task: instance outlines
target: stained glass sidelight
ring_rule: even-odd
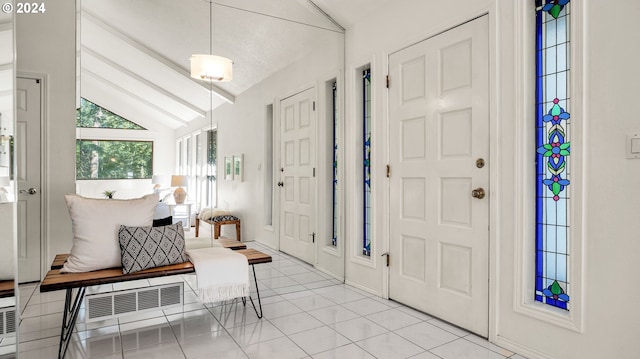
[[[333,81],[332,88],[332,106],[333,128],[333,179],[332,183],[333,203],[332,215],[333,221],[333,228],[332,245],[337,247],[339,215],[338,207],[339,209],[338,182],[338,131],[337,108],[337,83]]]
[[[371,252],[371,200],[371,73],[370,69],[363,70],[363,80],[362,84],[363,94],[363,178],[364,202],[363,204],[364,208],[363,215],[363,255],[370,256]]]
[[[570,60],[569,31],[570,9],[569,0],[544,0],[536,0],[536,239],[536,259],[535,300],[556,307],[569,310],[570,286],[568,269],[569,259],[569,240],[570,230],[569,215],[570,201],[568,187],[570,183],[570,129],[571,117],[569,111],[570,101],[569,86]]]

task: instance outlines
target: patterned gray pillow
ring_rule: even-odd
[[[124,274],[128,274],[147,269],[167,265],[181,263],[188,261],[185,251],[185,243],[183,227],[181,222],[171,225],[156,227],[130,227],[121,225],[118,234],[121,253],[122,270]]]

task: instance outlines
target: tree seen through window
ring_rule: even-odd
[[[101,139],[99,135],[89,139],[76,139],[76,180],[108,179],[147,179],[152,177],[153,171],[153,141],[141,141]],[[146,130],[145,128],[106,109],[86,99],[81,98],[81,105],[76,114],[76,128],[98,128],[122,130]]]

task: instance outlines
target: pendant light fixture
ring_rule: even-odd
[[[192,78],[209,82],[228,82],[232,80],[233,76],[233,63],[230,59],[220,56],[213,55],[213,36],[212,1],[214,0],[209,0],[210,49],[209,54],[195,54],[190,58],[191,64],[191,76]]]

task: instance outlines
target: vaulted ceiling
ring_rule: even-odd
[[[79,45],[80,49],[81,95],[125,117],[150,119],[170,128],[177,128],[206,115],[208,110],[225,103],[234,103],[237,96],[277,71],[295,62],[313,49],[314,44],[332,37],[343,36],[344,29],[366,16],[368,11],[391,1],[387,0],[271,0],[216,0],[211,4],[205,0],[81,0]],[[189,77],[189,59],[192,54],[210,52],[234,60],[234,80],[227,83],[217,83],[213,86]]]

